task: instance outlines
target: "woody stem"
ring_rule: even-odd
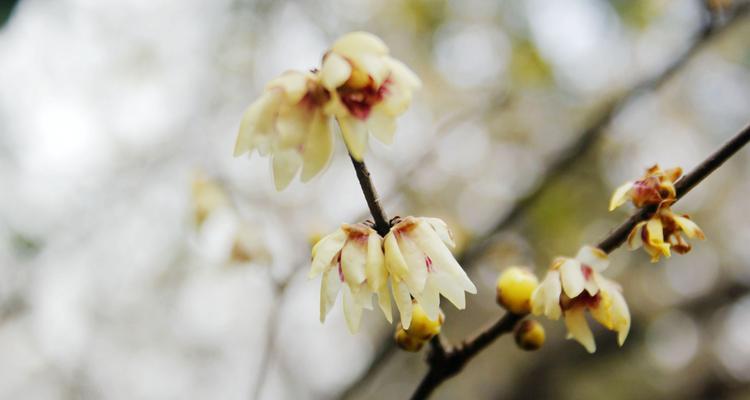
[[[371,179],[370,174],[363,160],[358,162],[350,153],[350,159],[351,159],[364,196],[375,224],[375,229],[381,236],[385,236],[390,231],[390,224],[388,218],[380,205],[379,198]]]

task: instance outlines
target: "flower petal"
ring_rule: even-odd
[[[384,111],[381,106],[375,106],[368,117],[366,122],[369,130],[373,135],[376,138],[383,143],[388,145],[392,144],[396,128],[395,118]]]
[[[701,240],[705,239],[705,235],[701,229],[695,222],[688,218],[682,216],[674,215],[674,221],[683,232],[690,238],[697,238]]]
[[[362,53],[373,53],[379,55],[384,55],[388,53],[388,47],[381,39],[371,33],[360,31],[351,32],[344,35],[335,41],[332,47],[333,51],[347,57],[353,57]]]
[[[565,312],[565,323],[569,333],[568,336],[576,340],[585,347],[589,353],[594,353],[596,349],[596,346],[593,335],[586,321],[583,308],[573,308]]]
[[[544,313],[549,319],[558,320],[562,312],[560,305],[560,296],[562,292],[560,274],[558,271],[550,271],[542,284],[546,286],[544,290]]]
[[[631,231],[627,239],[628,247],[631,250],[635,250],[643,245],[642,234],[643,229],[645,228],[646,223],[645,221],[637,224]]]
[[[368,234],[367,251],[366,270],[367,284],[372,291],[377,291],[383,286],[387,286],[388,273],[385,266],[385,259],[383,251],[383,240],[376,232],[372,231]]]
[[[366,275],[365,271],[367,255],[367,243],[360,242],[361,239],[352,239],[350,235],[342,250],[340,265],[343,271],[344,279],[351,289],[356,292],[358,288],[366,279]]]
[[[631,181],[624,184],[617,188],[614,192],[611,198],[609,206],[609,211],[612,211],[627,202],[630,198],[631,190],[633,186],[634,182]]]
[[[419,219],[428,223],[444,243],[451,248],[455,247],[455,242],[452,234],[446,223],[442,219],[436,218],[427,217],[423,217]]]
[[[429,224],[422,223],[418,223],[412,236],[417,244],[432,261],[434,268],[446,272],[468,292],[474,294],[477,292],[476,287],[470,279],[464,270],[455,259],[450,251]]]
[[[283,94],[276,90],[264,92],[260,97],[247,108],[243,115],[240,126],[235,145],[234,156],[239,156],[256,148],[259,142],[266,140],[273,134],[273,129],[272,123]]]
[[[404,329],[408,329],[410,325],[412,316],[412,303],[408,288],[403,283],[393,279],[391,283],[394,298],[398,310],[400,314],[401,323]]]
[[[286,188],[294,177],[301,166],[302,162],[302,158],[296,150],[286,150],[278,152],[273,155],[272,162],[273,173],[275,186],[278,191],[280,191]]]
[[[270,81],[266,86],[267,90],[278,88],[282,90],[286,98],[286,102],[289,104],[296,104],[302,99],[307,92],[307,86],[310,75],[297,71],[287,71],[278,77]]]
[[[348,80],[351,74],[352,70],[351,64],[342,56],[334,52],[330,52],[324,58],[321,71],[321,81],[324,87],[330,91],[334,91]]]
[[[560,266],[559,268],[561,279],[562,288],[567,296],[571,298],[574,298],[581,294],[584,289],[585,280],[586,280],[581,270],[581,264],[577,259],[566,258]]]
[[[592,246],[582,246],[576,256],[576,257],[582,264],[590,267],[594,270],[600,272],[604,271],[607,267],[609,263],[608,255],[600,249]]]
[[[323,276],[321,282],[320,305],[320,320],[322,324],[324,322],[328,313],[335,303],[335,301],[342,284],[337,271],[330,270],[323,273]]]
[[[387,282],[379,288],[377,292],[379,305],[384,314],[385,317],[390,324],[393,320],[392,314],[391,297],[389,289]]]
[[[422,307],[429,320],[435,321],[438,319],[440,308],[439,306],[440,302],[440,294],[437,288],[431,280],[428,280],[423,291],[415,296],[418,302]]]
[[[310,126],[307,140],[304,147],[303,162],[302,170],[300,178],[302,182],[307,182],[325,168],[330,160],[333,153],[333,139],[329,119],[321,112],[316,112]]]
[[[343,306],[345,317],[349,331],[353,334],[358,332],[361,320],[362,312],[362,307],[355,299],[349,287],[344,284],[343,291]]]
[[[387,271],[392,275],[398,277],[399,280],[403,280],[409,273],[409,269],[399,247],[393,231],[392,229],[386,236],[384,240],[384,247],[385,263]]]
[[[342,229],[338,229],[333,233],[326,236],[316,243],[312,250],[312,263],[310,272],[308,275],[309,278],[313,278],[329,269],[336,255],[343,247],[347,237],[346,233]]]
[[[342,134],[348,150],[353,158],[359,161],[363,159],[367,144],[368,133],[367,126],[365,122],[356,118],[350,117],[340,117],[338,119]]]

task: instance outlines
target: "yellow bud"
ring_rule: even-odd
[[[406,351],[413,352],[418,352],[423,346],[426,341],[415,338],[408,334],[408,332],[403,329],[400,323],[394,335],[394,338],[398,346],[402,349]]]
[[[517,314],[525,314],[531,312],[530,299],[533,292],[539,284],[538,280],[535,274],[526,268],[520,267],[510,267],[503,271],[497,281],[497,303],[512,313]]]
[[[537,350],[543,346],[545,339],[545,331],[542,325],[535,320],[524,320],[517,324],[514,330],[514,336],[516,344],[522,349],[528,351],[532,351]]]
[[[440,333],[442,325],[445,319],[444,314],[440,312],[436,321],[430,320],[422,307],[418,303],[414,303],[413,308],[411,324],[407,331],[409,335],[422,341],[430,340],[431,338]]]

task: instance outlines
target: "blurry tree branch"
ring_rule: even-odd
[[[491,344],[495,339],[512,330],[515,324],[525,316],[507,313],[496,322],[488,327],[480,331],[472,338],[453,348],[445,348],[441,341],[440,335],[436,336],[432,342],[442,343],[436,352],[434,345],[427,357],[429,368],[411,399],[426,399],[444,381],[458,374],[471,359],[475,355]],[[750,140],[750,124],[741,131],[707,158],[689,173],[675,183],[675,187],[677,195],[675,203],[746,145]],[[655,212],[655,207],[643,207],[596,245],[607,253],[611,253],[625,242],[629,233],[637,223],[648,219]]]
[[[606,105],[600,115],[585,128],[575,141],[562,150],[556,158],[547,165],[537,186],[517,201],[507,214],[497,221],[490,230],[473,241],[457,258],[459,263],[468,270],[490,246],[495,236],[510,226],[543,194],[544,190],[561,177],[575,165],[577,160],[591,148],[604,133],[612,120],[626,106],[646,92],[659,89],[666,83],[696,55],[699,51],[733,26],[750,12],[750,3],[739,4],[721,23],[714,18],[705,18],[690,45],[677,57],[659,73],[640,82]],[[342,393],[341,398],[350,398],[368,380],[372,377],[396,350],[389,336],[383,342],[368,368]],[[608,243],[601,243],[605,246],[612,245]]]

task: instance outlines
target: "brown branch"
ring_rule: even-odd
[[[390,224],[387,217],[380,204],[378,196],[370,177],[370,174],[364,162],[365,161],[357,161],[354,157],[350,155],[351,160],[361,187],[362,191],[375,224],[375,230],[383,237],[390,231]]]
[[[425,399],[443,382],[459,373],[472,357],[485,348],[500,336],[512,330],[514,325],[525,316],[507,313],[498,321],[455,348],[428,355],[429,370],[422,380],[411,399]],[[736,135],[675,184],[677,192],[677,201],[734,155],[750,141],[750,124]],[[636,224],[649,218],[653,212],[654,208],[642,208],[600,242],[597,246],[609,254],[620,246],[626,239],[629,233]],[[432,340],[441,343],[439,335]]]
[[[607,105],[604,110],[579,136],[572,144],[567,147],[546,167],[539,184],[527,194],[518,200],[507,214],[497,221],[490,230],[473,241],[463,253],[456,258],[464,268],[471,268],[479,258],[490,246],[495,235],[511,226],[522,214],[540,198],[544,190],[573,167],[604,133],[610,122],[625,107],[645,92],[658,89],[666,83],[704,47],[739,21],[750,12],[750,2],[740,6],[720,25],[714,25],[715,20],[708,20],[695,36],[693,42],[686,50],[661,72],[655,76],[644,80]],[[341,398],[348,398],[389,359],[396,349],[391,339],[387,338],[380,346],[378,351],[366,371],[342,393]],[[625,231],[629,232],[626,227],[619,227]],[[602,243],[605,247],[612,244]]]

